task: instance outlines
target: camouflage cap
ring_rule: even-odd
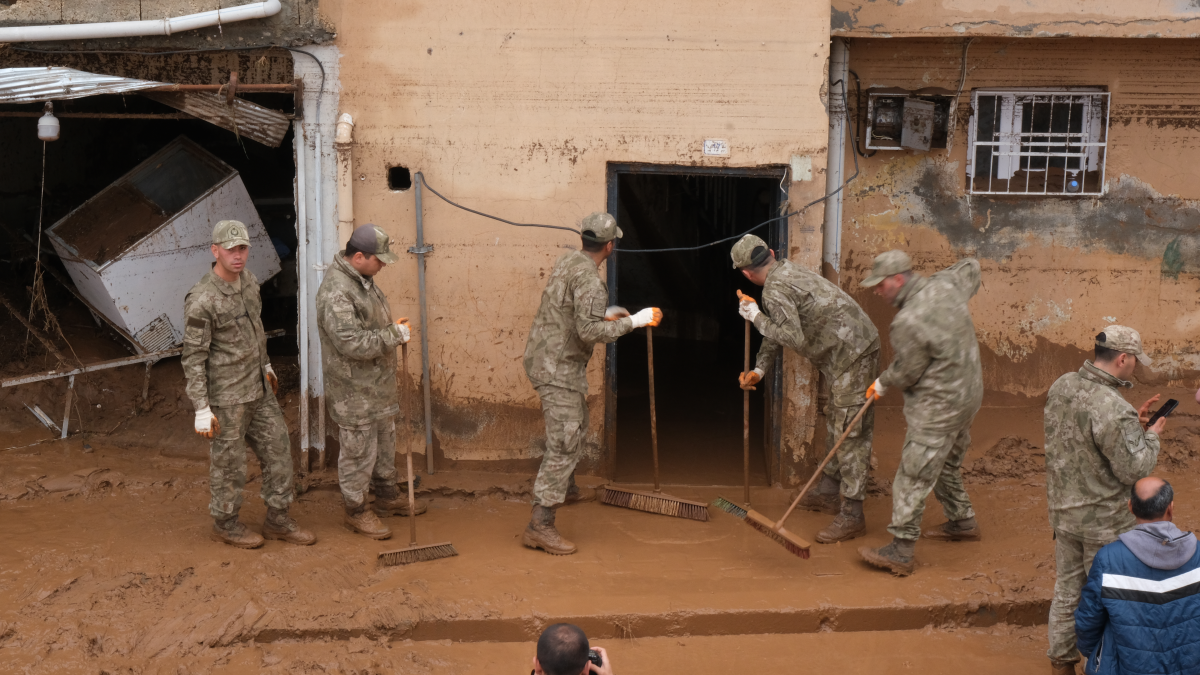
[[[606,243],[623,236],[621,229],[617,226],[615,218],[606,212],[595,212],[584,218],[581,224],[581,236],[587,239],[601,243]]]
[[[214,226],[212,237],[212,243],[226,249],[231,249],[240,245],[250,245],[249,234],[247,228],[242,222],[234,220],[221,220]]]
[[[393,264],[398,261],[398,257],[390,251],[390,238],[381,228],[369,223],[360,226],[354,230],[346,246],[352,246],[366,255],[373,255],[386,264]]]
[[[734,269],[740,269],[757,265],[766,260],[771,251],[765,241],[756,235],[747,234],[734,244],[731,251],[731,257]]]
[[[1152,363],[1152,359],[1145,354],[1142,347],[1142,343],[1139,332],[1129,327],[1117,325],[1108,325],[1096,338],[1096,345],[1136,356],[1141,365],[1149,367]]]
[[[878,255],[874,260],[873,267],[870,275],[859,284],[863,287],[871,287],[877,285],[887,277],[912,270],[912,263],[910,258],[905,252],[898,250],[891,250]]]

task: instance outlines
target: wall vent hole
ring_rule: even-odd
[[[410,189],[412,185],[412,180],[410,172],[408,168],[400,166],[395,166],[388,169],[388,184],[390,189],[394,191],[404,191]]]

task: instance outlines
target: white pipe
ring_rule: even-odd
[[[300,440],[301,474],[307,474],[309,470],[308,453],[310,444],[308,358],[308,307],[307,282],[308,258],[307,243],[309,231],[306,206],[306,152],[302,120],[296,119],[293,123],[296,164],[296,195],[298,248],[297,255],[299,332],[300,397]]]
[[[842,187],[844,178],[847,99],[843,93],[847,91],[848,65],[848,50],[843,40],[834,37],[830,46],[829,88],[828,93],[829,129],[826,180],[826,194],[830,193]],[[825,203],[823,234],[823,269],[827,264],[835,281],[840,268],[843,209],[843,191],[839,191]],[[837,85],[831,83],[840,81]]]
[[[323,177],[325,173],[322,163],[321,98],[322,92],[317,95],[314,151],[315,161],[314,179],[315,183],[315,204],[319,242],[323,245],[325,240],[324,214],[322,207]],[[326,460],[325,445],[326,437],[325,428],[326,406],[323,377],[323,362],[321,346],[318,341],[313,347],[317,364],[318,412],[318,433],[313,445],[317,449],[320,469],[324,471]],[[318,248],[320,259],[314,266],[317,272],[318,290],[323,280],[323,272],[325,268],[325,252],[320,244]]]
[[[266,18],[281,12],[281,0],[268,0],[261,2],[158,20],[150,20],[98,23],[0,27],[0,43],[95,39],[166,35],[246,20]]]
[[[353,187],[353,160],[352,155],[354,123],[350,114],[344,112],[338,119],[334,144],[338,166],[337,201],[338,224],[337,229],[338,243],[348,241],[354,228]]]

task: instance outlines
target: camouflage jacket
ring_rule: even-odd
[[[905,402],[904,411],[910,437],[926,432],[935,436],[930,442],[940,441],[941,433],[958,430],[972,419],[981,405],[983,389],[980,355],[975,329],[968,309],[968,302],[980,288],[980,265],[975,259],[966,259],[927,278],[914,273],[895,299],[899,310],[890,327],[890,339],[895,355],[891,364],[878,380],[887,388],[898,388],[903,391]]]
[[[316,309],[321,349],[325,392],[331,418],[342,427],[359,426],[399,414],[396,348],[402,341],[395,328],[386,297],[371,278],[364,277],[345,261],[343,252],[339,252],[330,265],[316,296]]]
[[[756,367],[767,373],[782,344],[808,359],[830,378],[840,375],[863,355],[879,349],[878,331],[860,306],[843,290],[823,277],[785,259],[774,264],[768,272],[762,296],[763,311],[756,317],[754,325],[764,338],[756,359]]]
[[[1050,523],[1054,529],[1088,540],[1110,542],[1136,524],[1127,507],[1130,488],[1136,481],[1149,475],[1156,465],[1160,448],[1159,436],[1143,429],[1134,406],[1123,398],[1117,388],[1133,386],[1101,370],[1089,361],[1079,371],[1063,375],[1050,388],[1044,411],[1046,482]]]
[[[534,386],[551,385],[587,393],[586,367],[596,343],[609,343],[632,330],[632,321],[628,317],[613,321],[604,321],[604,314],[608,304],[608,292],[594,261],[581,250],[562,255],[556,262],[546,286],[528,338],[524,358],[525,372]]]
[[[263,370],[270,364],[266,349],[266,339],[261,320],[261,301],[258,281],[249,270],[242,270],[239,290],[210,271],[186,293],[184,305],[185,327],[181,359],[186,381],[186,391],[197,411],[207,406],[225,406],[251,402],[271,391]]]

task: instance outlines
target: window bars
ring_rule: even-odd
[[[1072,88],[1061,90],[1034,90],[982,89],[973,91],[966,172],[969,194],[1081,195],[1101,195],[1104,188],[1104,174],[1109,114],[1109,93],[1094,89]]]

